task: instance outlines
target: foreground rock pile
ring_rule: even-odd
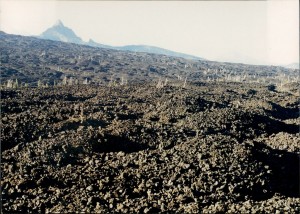
[[[130,212],[154,213],[166,211],[192,213],[200,212],[209,213],[223,212],[234,213],[265,212],[270,213],[281,212],[300,213],[299,176],[299,165],[300,145],[298,100],[296,95],[286,92],[270,91],[267,86],[255,84],[219,83],[196,83],[185,88],[169,86],[158,89],[150,84],[114,87],[76,86],[42,89],[24,89],[17,91],[7,90],[1,91],[2,110],[1,114],[2,184],[2,212]]]

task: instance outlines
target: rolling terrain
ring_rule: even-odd
[[[261,66],[232,63],[225,63],[201,60],[191,60],[163,55],[115,50],[111,49],[99,48],[83,45],[38,39],[34,37],[27,37],[7,34],[0,31],[1,73],[2,84],[5,84],[9,79],[13,80],[17,79],[19,83],[24,85],[26,82],[30,86],[36,86],[39,80],[45,85],[52,85],[61,83],[64,77],[77,79],[80,84],[87,78],[90,83],[99,84],[107,84],[110,82],[120,83],[121,79],[126,79],[128,83],[139,82],[156,82],[160,79],[165,81],[165,79],[183,81],[186,77],[188,82],[199,81],[224,81],[247,82],[258,82],[282,86],[287,83],[299,82],[299,69],[291,69],[275,66]]]
[[[299,170],[300,151],[299,116],[299,70],[270,66],[258,66],[187,59],[146,53],[137,53],[6,34],[0,32],[1,88],[1,188],[3,213],[28,212],[64,213],[73,212],[112,213],[153,213],[168,212],[191,213],[300,213]]]

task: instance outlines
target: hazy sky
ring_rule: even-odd
[[[51,26],[59,19],[68,27],[74,30],[77,35],[86,41],[91,38],[99,43],[117,46],[121,45],[138,44],[151,45],[198,56],[211,60],[239,62],[257,64],[287,64],[299,61],[299,0],[245,1],[133,1],[36,1],[0,0],[0,29],[8,33],[26,35],[38,35]]]

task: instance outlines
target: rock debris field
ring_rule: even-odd
[[[299,69],[289,69],[277,66],[266,66],[221,62],[202,60],[189,60],[182,58],[154,54],[113,50],[48,40],[42,40],[37,38],[7,34],[0,30],[0,56],[1,80],[0,85],[6,85],[9,80],[18,81],[19,86],[23,85],[38,86],[39,82],[44,85],[57,85],[62,83],[65,77],[72,81],[67,85],[75,84],[76,80],[82,84],[85,79],[94,84],[106,85],[110,83],[119,83],[123,80],[129,81],[127,83],[157,81],[161,78],[163,80],[188,79],[188,81],[223,81],[254,82],[271,83],[280,86],[288,82],[299,82]]]
[[[1,162],[2,212],[39,212],[56,213],[79,212],[108,213],[158,213],[163,212],[196,213],[200,212],[207,213],[300,213],[299,176],[300,136],[299,131],[299,94],[280,91],[258,83],[195,82],[188,84],[185,88],[168,85],[158,89],[151,83],[136,84],[110,87],[104,86],[83,85],[42,88],[25,88],[17,90],[1,89]],[[292,89],[297,92],[298,84]]]

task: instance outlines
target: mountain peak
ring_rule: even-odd
[[[61,19],[57,20],[54,26],[64,26],[61,20],[59,20]]]
[[[41,34],[40,38],[53,40],[57,41],[68,42],[72,43],[83,44],[83,42],[73,31],[73,30],[63,25],[62,21],[61,20],[57,20],[57,21],[54,26],[53,26],[49,28]]]
[[[75,34],[73,30],[64,25],[63,25],[62,21],[58,19],[55,24],[55,25],[49,28],[40,35],[39,38],[46,39],[48,39],[56,41],[66,42],[78,44],[82,44],[89,45],[94,47],[107,48],[127,51],[140,52],[144,52],[156,54],[160,54],[177,57],[182,57],[188,59],[192,59],[196,60],[203,59],[201,58],[190,55],[184,54],[157,47],[144,45],[131,45],[119,47],[117,47],[106,45],[100,44],[91,39],[90,38],[88,42],[81,41],[83,40]]]

